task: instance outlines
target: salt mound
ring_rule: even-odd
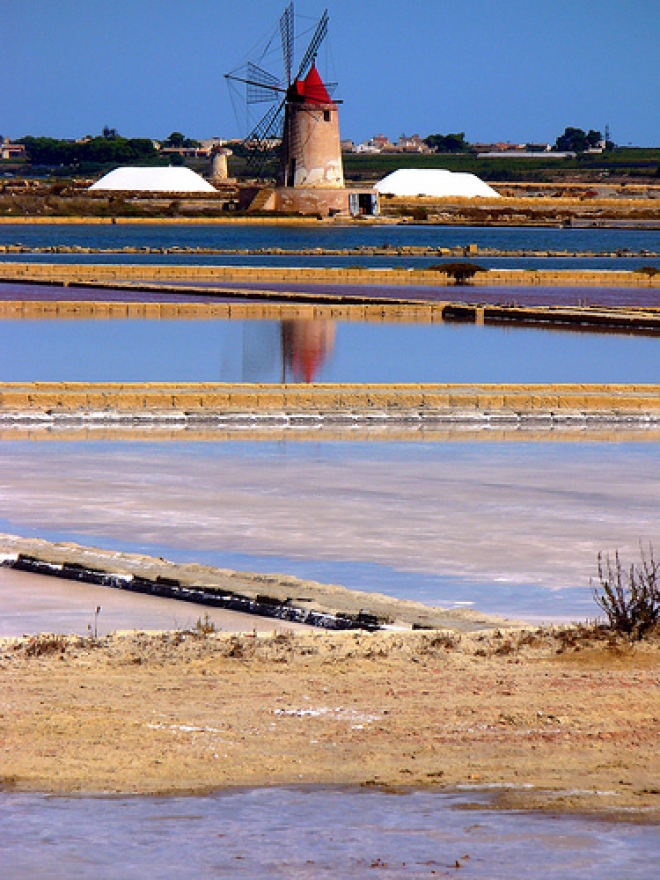
[[[104,176],[89,188],[90,190],[105,191],[162,192],[175,193],[217,192],[214,187],[201,177],[190,169],[183,167],[133,167],[127,166],[115,169]]]
[[[500,198],[499,194],[487,184],[475,175],[470,173],[454,172],[444,169],[408,169],[402,168],[388,175],[375,185],[375,189],[381,194],[390,194],[396,196],[462,197],[469,198],[479,197],[492,198]]]

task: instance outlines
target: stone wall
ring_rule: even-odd
[[[38,383],[0,383],[0,413],[35,411],[98,412],[107,411],[132,412],[284,413],[319,413],[388,412],[394,414],[414,411],[431,412],[471,411],[476,412],[573,412],[598,414],[625,413],[638,414],[645,413],[660,415],[660,385],[482,385],[478,386],[447,384],[352,385],[348,384],[286,385],[204,383]]]
[[[0,261],[0,279],[44,281],[66,284],[121,281],[167,282],[171,281],[287,283],[314,283],[362,285],[431,286],[454,286],[453,281],[444,274],[436,271],[400,269],[301,268],[228,266],[202,266],[138,264],[97,264],[93,265],[30,263]],[[476,286],[488,285],[621,286],[660,288],[660,275],[649,277],[639,272],[615,270],[594,270],[580,271],[558,270],[489,270],[477,274],[470,283]]]

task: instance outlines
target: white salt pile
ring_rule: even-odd
[[[111,171],[90,187],[90,190],[105,191],[123,191],[183,193],[210,192],[216,192],[215,188],[200,176],[187,167],[138,167],[124,166]]]
[[[468,173],[454,172],[444,169],[410,169],[402,168],[388,175],[375,185],[376,190],[382,194],[390,194],[396,196],[416,196],[481,198],[500,198],[499,194],[487,184],[474,174]]]

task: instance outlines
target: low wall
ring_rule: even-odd
[[[385,302],[381,305],[344,304],[322,305],[301,303],[253,302],[121,302],[70,300],[45,301],[39,300],[0,300],[0,319],[70,319],[74,318],[89,319],[130,318],[199,320],[203,319],[234,320],[320,320],[407,322],[427,323],[442,322],[444,309],[448,304],[444,302],[402,305]]]
[[[80,283],[125,281],[168,282],[182,281],[195,282],[319,283],[344,285],[455,286],[445,274],[436,271],[399,269],[379,269],[264,267],[109,264],[80,265],[73,264],[20,263],[0,261],[0,280],[23,281],[42,281],[73,285]],[[477,274],[472,280],[472,285],[519,285],[647,287],[660,288],[660,275],[649,277],[639,272],[612,270],[570,271],[565,270],[489,270]]]
[[[392,414],[427,413],[449,413],[453,411],[491,412],[569,412],[603,414],[660,414],[660,385],[420,385],[259,385],[211,383],[150,383],[132,384],[110,383],[6,383],[0,384],[0,413],[41,412],[209,413],[303,413],[388,413]]]
[[[0,320],[72,319],[99,320],[112,319],[225,320],[308,320],[363,321],[385,323],[421,323],[466,322],[485,324],[507,324],[545,327],[550,326],[581,331],[601,331],[660,335],[660,309],[585,306],[577,307],[535,306],[505,306],[447,302],[407,303],[382,301],[377,304],[340,302],[327,305],[297,302],[298,294],[279,293],[278,298],[292,298],[290,302],[243,301],[234,303],[204,302],[122,302],[71,300],[42,301],[32,300],[0,300]]]

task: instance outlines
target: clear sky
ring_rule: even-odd
[[[339,84],[341,136],[359,141],[381,132],[393,139],[402,134],[464,131],[469,141],[553,141],[567,125],[602,130],[609,123],[612,139],[621,145],[660,146],[660,0],[296,0],[297,27],[302,31],[327,7],[330,15],[329,47],[318,61]],[[196,138],[245,135],[236,119],[223,74],[235,67],[277,22],[287,0],[0,0],[0,39],[3,79],[0,89],[0,134],[15,138],[28,134],[70,138],[99,133],[106,124],[124,136],[164,138],[174,129]]]

